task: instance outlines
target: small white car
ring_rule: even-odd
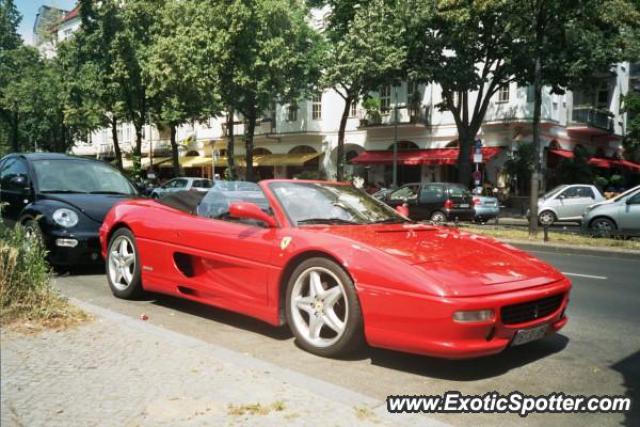
[[[191,177],[179,177],[170,180],[161,186],[152,190],[151,197],[156,199],[161,198],[164,194],[173,192],[194,190],[206,192],[212,187],[213,183],[210,179]]]
[[[538,220],[541,225],[550,225],[556,222],[574,222],[581,223],[584,211],[590,206],[605,200],[598,188],[593,185],[584,184],[560,185],[550,191],[538,200]]]

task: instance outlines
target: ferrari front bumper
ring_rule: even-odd
[[[359,294],[365,321],[365,335],[369,345],[407,352],[452,359],[470,358],[491,355],[501,352],[509,346],[518,331],[532,328],[542,325],[548,325],[547,334],[555,333],[567,323],[565,312],[569,299],[570,282],[566,279],[560,281],[532,288],[477,297],[441,297],[392,291],[385,289],[383,293],[379,288],[365,285],[358,285]],[[552,311],[517,323],[507,322],[502,318],[503,308],[514,306],[518,307],[528,303],[543,300],[550,297],[557,297],[560,301]],[[457,322],[453,320],[453,312],[472,310],[493,310],[494,316],[490,320],[475,322]]]

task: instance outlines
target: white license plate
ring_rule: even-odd
[[[468,208],[469,206],[469,204],[460,204],[459,207],[462,208]]]
[[[517,331],[511,344],[513,346],[521,345],[533,341],[543,338],[546,334],[550,325],[546,324],[532,328],[526,329],[522,329]]]

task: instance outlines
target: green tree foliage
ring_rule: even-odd
[[[119,52],[115,42],[116,34],[122,30],[123,24],[118,3],[113,0],[104,0],[98,4],[92,0],[80,0],[80,14],[82,21],[81,30],[76,32],[71,40],[65,42],[58,48],[58,55],[65,65],[66,78],[65,83],[65,119],[84,136],[95,130],[106,126],[110,127],[117,166],[122,170],[122,154],[118,137],[118,124],[126,120],[125,112],[126,84],[115,72],[116,58]]]
[[[290,102],[308,91],[319,75],[320,65],[320,52],[317,33],[311,29],[306,21],[307,11],[302,2],[295,0],[230,0],[217,3],[214,7],[219,26],[216,42],[221,98],[228,111],[241,113],[245,123],[246,178],[253,181],[253,142],[257,120],[277,102]],[[233,131],[233,114],[229,115],[227,130]],[[227,155],[228,160],[233,161],[233,148],[230,144]],[[232,175],[234,167],[230,164]]]
[[[34,48],[24,46],[21,39],[17,34],[17,27],[20,21],[20,17],[12,1],[0,1],[0,152],[40,149],[55,151],[65,151],[71,143],[68,129],[64,123],[64,98],[62,92],[62,71],[59,61],[43,59]]]
[[[337,180],[343,180],[345,159],[344,146],[345,129],[351,105],[379,88],[382,84],[387,84],[400,77],[404,69],[406,56],[406,48],[404,42],[404,31],[400,21],[401,9],[396,7],[396,2],[381,0],[362,1],[346,0],[331,0],[326,2],[332,9],[325,34],[327,41],[327,52],[324,63],[324,71],[321,81],[321,86],[333,88],[345,101],[338,130],[337,163]]]
[[[160,126],[169,127],[174,172],[176,176],[180,175],[176,130],[178,126],[187,122],[210,117],[219,114],[220,106],[218,93],[217,64],[215,56],[207,57],[208,64],[201,66],[192,59],[215,38],[215,27],[193,26],[194,22],[200,20],[202,11],[198,1],[171,1],[166,3],[161,13],[161,19],[158,32],[154,37],[145,71],[149,78],[149,96],[151,100],[153,120]]]
[[[408,55],[410,72],[423,81],[433,81],[441,86],[443,102],[437,107],[451,113],[456,123],[459,144],[458,171],[458,181],[466,185],[471,182],[471,150],[493,96],[502,88],[514,81],[513,57],[517,48],[517,42],[512,31],[513,6],[516,2],[505,0],[437,0],[426,2],[416,0],[408,2],[410,6],[407,22],[409,51]]]

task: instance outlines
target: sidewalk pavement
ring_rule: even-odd
[[[394,415],[387,412],[385,403],[350,390],[217,346],[155,326],[151,322],[130,318],[90,304],[71,301],[97,317],[95,321],[64,331],[50,331],[35,335],[21,335],[3,330],[1,336],[1,423],[3,427],[42,425],[77,426],[106,425],[120,426],[171,425],[327,425],[338,426],[361,425],[405,425],[442,426],[447,425],[423,415]]]

